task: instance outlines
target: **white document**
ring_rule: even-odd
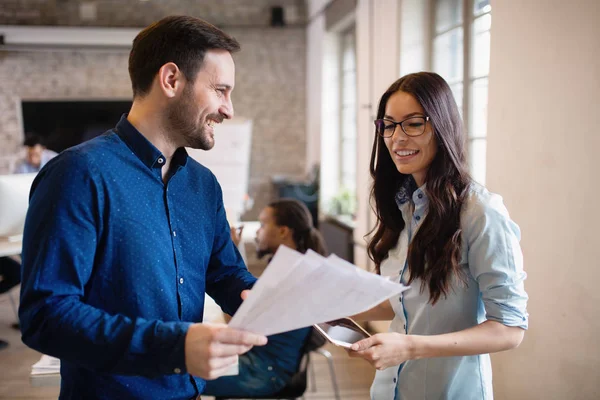
[[[60,359],[46,355],[42,355],[39,361],[32,366],[31,375],[54,374],[60,374]]]
[[[280,333],[349,316],[366,311],[386,300],[404,291],[408,287],[363,270],[333,255],[327,258],[309,250],[305,255],[281,245],[277,252],[248,296],[229,323],[230,327],[267,335]]]

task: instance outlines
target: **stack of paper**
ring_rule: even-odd
[[[333,255],[326,258],[310,250],[304,255],[281,245],[277,252],[247,298],[242,304],[230,322],[232,328],[241,329],[266,335],[271,335],[321,323],[363,312],[404,291],[407,287],[372,273],[367,272]]]

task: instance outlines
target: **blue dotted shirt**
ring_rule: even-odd
[[[233,314],[241,302],[240,292],[255,283],[230,237],[219,184],[209,170],[190,158],[183,148],[177,150],[171,163],[171,176],[166,184],[160,179],[165,157],[133,127],[124,116],[115,128],[99,137],[63,152],[44,167],[33,184],[24,234],[23,251],[23,278],[20,312],[23,340],[29,347],[61,359],[61,399],[190,399],[202,392],[205,382],[185,373],[184,338],[190,323],[202,321],[205,292],[215,299],[225,312]]]

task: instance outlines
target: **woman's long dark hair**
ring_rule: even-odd
[[[294,199],[280,199],[269,204],[268,207],[272,208],[276,224],[280,226],[287,226],[293,231],[293,239],[299,252],[304,253],[309,249],[325,256],[327,255],[327,250],[322,236],[318,230],[314,228],[312,217],[306,205],[301,202]]]
[[[407,75],[394,82],[382,96],[378,107],[377,118],[383,118],[388,100],[394,93],[401,91],[412,95],[421,105],[431,124],[439,148],[426,174],[426,192],[429,200],[428,213],[408,248],[409,283],[417,279],[422,279],[421,291],[428,285],[430,293],[430,300],[433,305],[443,296],[447,296],[451,286],[453,274],[466,282],[466,278],[460,269],[461,241],[460,213],[466,197],[471,179],[468,171],[465,153],[465,139],[461,117],[450,88],[443,78],[434,73],[422,72]],[[378,274],[382,263],[388,256],[390,250],[397,245],[400,233],[405,227],[405,222],[395,200],[395,195],[406,179],[413,179],[410,175],[403,174],[398,171],[381,136],[375,134],[370,164],[370,172],[374,182],[371,191],[371,203],[378,220],[368,247],[369,256],[374,260]]]

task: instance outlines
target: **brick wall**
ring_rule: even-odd
[[[236,87],[233,98],[236,115],[252,119],[254,123],[250,170],[249,193],[255,200],[254,208],[245,215],[244,219],[255,219],[261,209],[273,196],[270,179],[274,175],[302,175],[305,169],[305,96],[306,32],[304,27],[270,28],[266,26],[226,29],[242,43],[242,51],[234,56],[236,61]],[[131,98],[130,82],[127,71],[127,52],[80,51],[8,52],[0,51],[0,108],[0,173],[7,173],[19,156],[23,134],[20,109],[20,99],[74,99]]]
[[[142,27],[169,14],[182,14],[200,17],[214,24],[222,26],[267,26],[270,21],[270,10],[272,6],[283,6],[287,23],[303,25],[306,21],[306,6],[304,0],[145,0],[0,0],[0,25],[54,25],[77,26],[134,27]]]

